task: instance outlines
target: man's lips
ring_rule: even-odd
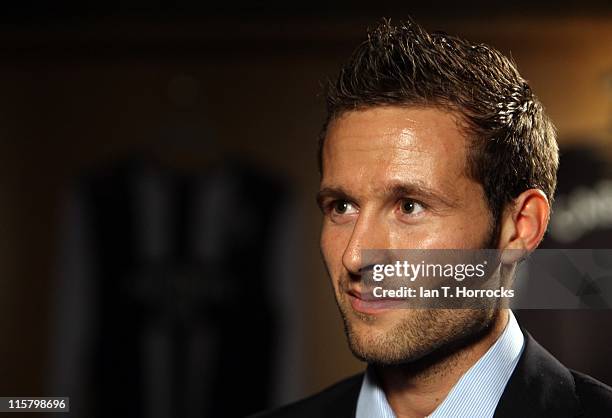
[[[352,307],[355,311],[366,314],[378,314],[388,310],[400,308],[405,304],[405,299],[401,298],[382,298],[374,297],[372,291],[366,291],[355,289],[350,289],[346,291]]]

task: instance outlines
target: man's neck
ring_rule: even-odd
[[[501,335],[508,321],[508,309],[502,309],[486,332],[477,339],[453,352],[434,359],[424,359],[417,368],[413,365],[384,367],[379,367],[375,369],[377,376],[382,385],[388,401],[397,418],[404,418],[423,417],[432,413],[442,402],[457,382],[489,349]],[[422,366],[423,362],[427,366]]]

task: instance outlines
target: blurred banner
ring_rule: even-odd
[[[560,166],[558,176],[558,187],[548,232],[539,248],[596,249],[612,249],[612,177],[611,164],[602,152],[595,147],[586,146],[561,147]],[[590,310],[572,311],[555,310],[543,311],[516,311],[517,317],[522,325],[536,336],[540,343],[552,352],[562,361],[609,384],[612,384],[612,334],[601,329],[603,323],[612,323],[612,312],[607,309],[598,312]],[[523,292],[527,293],[538,283],[534,280],[522,282]],[[574,280],[584,282],[587,278],[580,274],[573,276]],[[571,266],[558,265],[557,267],[572,272]],[[592,141],[582,140],[575,143],[589,143]],[[610,263],[610,258],[604,258],[603,262]],[[603,353],[600,355],[589,355],[595,352]],[[609,285],[610,279],[602,284]]]
[[[94,417],[239,417],[290,399],[299,383],[296,368],[301,329],[296,303],[287,303],[297,284],[294,266],[295,230],[299,222],[284,183],[238,161],[221,163],[198,175],[183,175],[150,161],[134,160],[121,162],[78,179],[65,214],[61,283],[56,298],[57,311],[51,392],[70,394],[72,415]]]

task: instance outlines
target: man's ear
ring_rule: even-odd
[[[549,219],[550,211],[550,206],[546,196],[540,189],[529,189],[520,194],[512,203],[506,207],[501,220],[501,224],[499,244],[499,249],[504,250],[519,250],[516,252],[525,255],[535,249],[541,241],[546,231]]]

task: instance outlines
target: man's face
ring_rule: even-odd
[[[324,217],[320,244],[325,263],[333,284],[337,302],[343,317],[350,346],[356,356],[370,363],[395,364],[414,361],[438,349],[475,334],[490,325],[494,311],[477,310],[407,309],[388,309],[370,306],[358,296],[362,249],[466,249],[483,248],[490,239],[491,218],[482,186],[467,176],[467,140],[455,114],[432,108],[378,107],[369,109],[348,112],[333,121],[328,129],[323,150],[323,170],[319,198]]]

